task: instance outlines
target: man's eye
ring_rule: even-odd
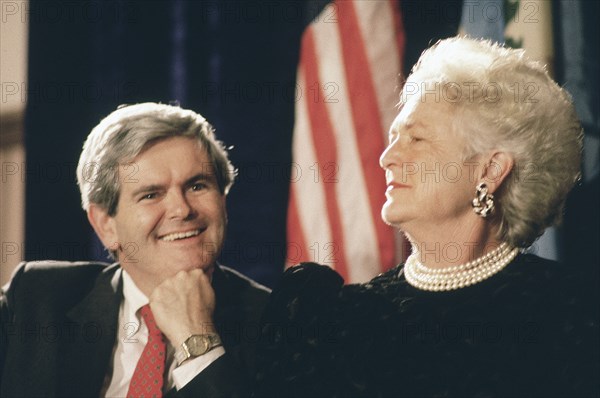
[[[192,191],[199,191],[207,188],[207,185],[203,183],[196,183],[192,185],[191,188]]]
[[[149,200],[153,199],[157,197],[157,194],[155,193],[146,193],[148,194],[144,194],[140,199],[141,200]]]

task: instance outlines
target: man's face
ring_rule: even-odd
[[[120,193],[116,215],[106,217],[109,233],[102,241],[109,247],[118,247],[118,259],[140,288],[148,295],[159,284],[179,271],[201,268],[211,274],[217,257],[222,247],[226,226],[225,196],[220,192],[212,165],[206,151],[197,140],[184,137],[177,137],[158,141],[145,149],[130,163],[119,168]]]

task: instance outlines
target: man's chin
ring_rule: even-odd
[[[208,275],[211,279],[214,272],[215,266],[215,262],[213,262],[206,264],[207,263],[197,264],[193,265],[188,268],[185,269],[185,271],[190,271],[196,269],[202,269],[206,275]]]

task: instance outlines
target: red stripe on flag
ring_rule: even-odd
[[[388,127],[383,127],[380,119],[377,98],[372,79],[372,74],[365,48],[365,43],[361,34],[357,16],[353,2],[347,1],[337,1],[339,14],[338,19],[343,59],[346,75],[347,87],[352,110],[352,115],[367,192],[369,199],[371,213],[377,236],[379,248],[379,263],[386,269],[391,268],[395,262],[395,240],[390,228],[381,220],[381,209],[385,201],[384,191],[386,186],[384,173],[378,164],[378,160],[385,146],[382,133]]]
[[[287,237],[287,250],[286,267],[294,265],[300,262],[308,261],[312,260],[308,256],[308,247],[306,243],[306,239],[303,233],[298,212],[298,205],[292,182],[290,186],[290,194],[288,206]]]
[[[318,63],[313,33],[313,29],[309,27],[305,32],[302,40],[301,67],[304,72],[305,80],[310,92],[306,91],[302,100],[306,101],[310,126],[320,173],[320,177],[324,176],[327,165],[338,164],[335,135],[325,103],[320,99],[325,98],[325,93],[322,89],[323,85],[319,77]],[[317,252],[321,252],[328,243],[334,243],[333,259],[334,267],[346,280],[348,278],[347,265],[344,252],[344,234],[340,217],[340,213],[336,197],[336,183],[326,181],[320,178],[319,183],[323,184],[325,194],[327,215],[330,221],[332,238],[332,242],[316,242],[319,248]],[[315,98],[311,98],[311,93],[319,93]],[[317,258],[316,262],[325,260]],[[316,90],[311,89],[316,86]]]

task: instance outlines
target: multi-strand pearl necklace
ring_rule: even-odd
[[[404,267],[404,274],[407,281],[413,286],[421,290],[434,291],[446,291],[453,290],[472,285],[488,278],[501,270],[517,256],[518,252],[518,248],[512,248],[506,243],[502,243],[500,246],[485,255],[465,264],[444,268],[434,269],[427,267],[420,262],[418,258],[420,256],[419,252],[415,250],[408,258]]]

